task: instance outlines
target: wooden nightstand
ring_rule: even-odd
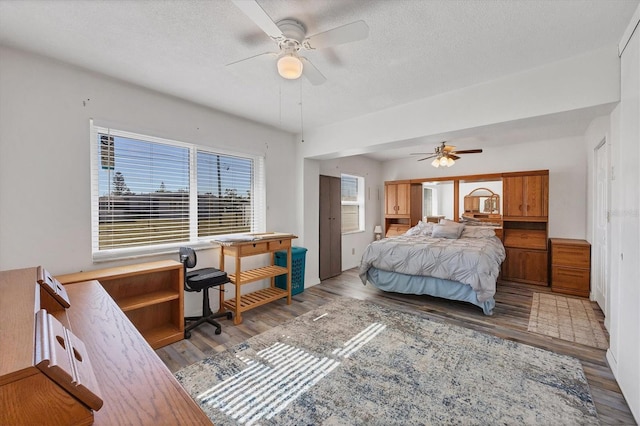
[[[561,293],[584,297],[589,297],[590,289],[590,244],[584,240],[555,238],[550,238],[549,241],[551,256],[551,287],[553,292]]]

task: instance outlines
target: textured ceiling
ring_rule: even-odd
[[[323,85],[313,86],[307,80],[285,81],[276,74],[274,59],[264,56],[230,66],[225,64],[265,52],[276,52],[277,46],[229,0],[188,1],[184,0],[83,0],[58,0],[24,1],[0,0],[0,43],[45,55],[143,86],[296,133],[300,131],[302,120],[305,128],[321,126],[517,72],[618,43],[640,0],[450,0],[257,0],[274,21],[292,17],[303,23],[310,35],[363,19],[370,27],[368,39],[305,54],[328,79]]]

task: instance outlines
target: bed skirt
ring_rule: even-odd
[[[495,300],[492,296],[489,300],[479,303],[476,292],[469,285],[454,281],[431,277],[406,275],[404,274],[386,271],[372,267],[367,272],[367,280],[376,287],[384,291],[407,294],[428,295],[448,299],[468,302],[481,308],[485,315],[492,315],[495,304]]]

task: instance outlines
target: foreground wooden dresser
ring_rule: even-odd
[[[37,283],[37,267],[0,272],[0,331],[2,338],[0,353],[0,424],[89,424],[106,425],[129,424],[152,425],[162,424],[183,425],[212,424],[187,393],[114,301],[97,281],[82,282],[64,286],[69,303],[69,307],[57,307]],[[74,355],[79,366],[90,364],[96,385],[88,384],[102,400],[102,406],[95,412],[81,400],[38,376],[39,372],[34,366],[34,353],[37,349],[32,317],[42,309],[54,312],[54,317],[82,343],[81,352]]]

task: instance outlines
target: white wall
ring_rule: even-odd
[[[266,156],[267,229],[298,233],[296,217],[296,182],[291,177],[295,154],[293,135],[245,120],[41,57],[6,48],[0,46],[0,270],[42,265],[54,274],[59,274],[167,258],[177,258],[177,254],[96,264],[91,259],[91,244],[89,122],[90,118],[110,123],[117,128],[160,137]],[[199,264],[218,265],[218,251],[212,249],[199,252]]]
[[[364,177],[365,195],[365,218],[364,231],[342,235],[342,271],[358,266],[366,246],[374,240],[373,228],[377,225],[384,225],[382,219],[382,206],[384,202],[384,188],[381,182],[381,163],[361,156],[347,157],[334,160],[320,161],[320,175],[339,177],[343,173]]]

